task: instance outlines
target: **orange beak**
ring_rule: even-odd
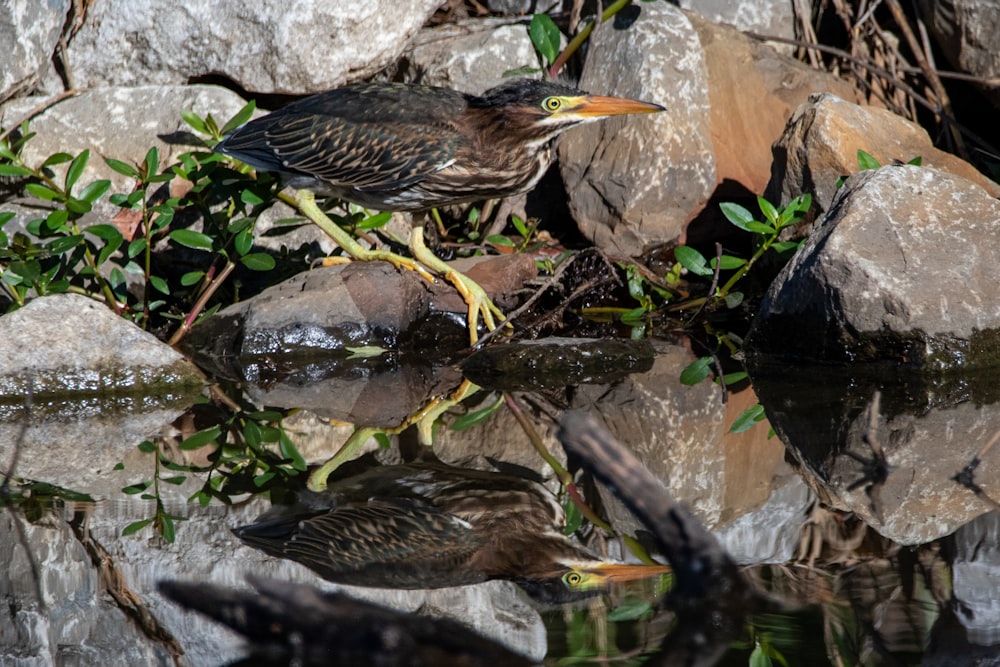
[[[632,564],[610,563],[602,563],[588,569],[598,577],[602,578],[607,582],[619,583],[644,579],[671,573],[670,566],[659,564]]]
[[[564,110],[562,113],[594,118],[618,115],[652,113],[666,110],[663,106],[631,99],[591,95],[576,98],[574,105]]]

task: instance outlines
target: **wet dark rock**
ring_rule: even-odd
[[[16,0],[5,4],[5,10],[0,16],[0,42],[5,45],[5,55],[0,61],[0,101],[31,90],[43,77],[49,66],[49,62],[55,50],[71,4],[70,0],[55,0],[41,4],[28,0]],[[4,126],[10,127],[9,123],[5,121]]]
[[[265,93],[303,94],[316,92],[373,75],[395,60],[415,33],[441,4],[439,0],[385,0],[357,5],[341,3],[293,3],[271,0],[250,5],[225,3],[178,3],[158,0],[113,0],[88,7],[86,20],[68,47],[77,86],[82,88],[114,85],[179,84],[201,77],[222,75],[247,90]],[[170,29],[151,29],[151,26],[170,26]]]
[[[476,384],[486,388],[510,391],[573,386],[584,384],[610,384],[632,373],[644,372],[652,368],[655,352],[649,340],[638,341],[606,339],[598,340],[562,338],[547,338],[539,341],[522,341],[518,343],[484,348],[464,361],[461,366],[463,375]]]
[[[377,347],[389,351],[419,352],[425,363],[443,359],[469,345],[464,323],[467,305],[450,284],[439,279],[433,286],[410,270],[398,271],[386,262],[354,262],[303,272],[247,300],[222,310],[195,327],[183,345],[203,365],[223,375],[259,381],[284,380],[288,374],[280,371],[285,362],[276,362],[275,355],[298,355],[299,361],[314,365],[309,373],[330,376],[341,374],[342,365],[325,369],[315,365],[331,358],[342,360],[355,354],[350,348]],[[476,281],[502,306],[508,295],[537,273],[530,257],[518,255],[457,261],[452,265]],[[376,357],[357,363],[357,369],[366,373],[390,369],[396,362]],[[454,320],[446,321],[445,314],[455,314]],[[277,364],[277,373],[268,370]],[[414,351],[415,342],[423,347]]]
[[[993,371],[933,378],[877,365],[855,365],[843,368],[824,366],[794,366],[783,364],[762,366],[751,364],[749,372],[771,425],[784,443],[806,482],[822,501],[840,510],[854,512],[880,534],[904,545],[922,544],[946,536],[991,507],[954,479],[1000,428],[1000,398]],[[975,480],[990,497],[1000,498],[998,459],[993,451],[976,472]],[[870,410],[875,393],[881,390],[875,429],[871,428]]]
[[[919,156],[922,166],[934,168],[967,179],[983,188],[993,197],[1000,196],[1000,185],[988,179],[971,165],[954,155],[936,148],[924,128],[885,109],[857,105],[836,95],[827,93],[814,95],[797,109],[773,147],[774,160],[765,196],[771,201],[784,203],[801,194],[810,193],[818,215],[828,211],[838,191],[838,179],[858,172],[857,150],[865,150],[884,166],[894,161],[907,162]]]
[[[127,320],[117,316],[104,305],[79,295],[61,294],[35,299],[22,308],[0,317],[0,396],[7,402],[21,403],[29,390],[38,398],[122,396],[139,395],[144,393],[187,394],[200,392],[204,379],[199,370],[179,353]]]
[[[937,372],[1000,365],[1000,310],[995,305],[995,270],[1000,258],[1000,204],[985,190],[963,178],[932,169],[906,166],[891,166],[854,175],[842,186],[829,213],[770,287],[745,342],[748,356],[790,358],[843,363],[881,360]]]
[[[566,4],[563,0],[487,0],[486,5],[490,12],[513,15],[520,15],[538,13],[545,13],[558,7],[561,3]]]

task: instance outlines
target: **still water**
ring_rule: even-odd
[[[275,558],[241,543],[230,529],[252,523],[302,481],[304,464],[322,464],[357,433],[351,423],[394,430],[411,414],[423,428],[377,437],[356,437],[357,452],[373,451],[383,464],[396,464],[430,439],[437,458],[452,464],[538,478],[566,505],[577,538],[600,555],[635,561],[624,534],[649,547],[644,530],[617,499],[567,460],[555,437],[556,419],[565,408],[582,408],[598,416],[711,531],[754,584],[781,601],[781,611],[748,615],[720,649],[719,665],[919,665],[1000,664],[1000,519],[990,498],[1000,498],[1000,449],[988,445],[1000,428],[994,383],[973,378],[916,379],[885,372],[846,374],[824,369],[761,369],[752,374],[755,392],[745,382],[724,392],[710,382],[683,386],[679,374],[695,357],[683,346],[656,342],[655,355],[624,378],[579,377],[574,386],[512,391],[517,405],[559,467],[568,469],[591,509],[611,524],[613,534],[576,515],[552,466],[543,459],[502,394],[486,388],[469,391],[456,406],[446,401],[462,380],[455,370],[382,375],[286,367],[253,383],[217,385],[200,397],[153,397],[57,404],[36,400],[26,426],[23,405],[6,405],[0,430],[0,465],[7,469],[19,444],[15,474],[33,484],[9,489],[9,507],[0,520],[0,591],[8,605],[0,618],[0,665],[152,664],[213,665],[233,663],[245,654],[245,638],[167,600],[157,590],[158,581],[175,580],[246,590],[248,575],[315,586],[432,617],[450,616],[540,664],[670,664],[661,645],[679,631],[675,614],[660,602],[668,582],[661,577],[621,586],[565,604],[539,603],[514,582],[501,580],[448,588],[398,590],[332,584],[291,560]],[[761,400],[769,419],[741,433],[729,432],[738,416]],[[955,479],[978,455],[983,460],[971,474]]]

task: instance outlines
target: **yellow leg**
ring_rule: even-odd
[[[435,282],[434,276],[428,269],[435,271],[454,285],[468,305],[468,320],[470,344],[474,345],[478,340],[478,325],[480,314],[489,330],[496,329],[495,315],[502,322],[505,316],[477,283],[449,266],[430,251],[423,242],[423,230],[417,226],[413,229],[410,240],[410,249],[414,258],[410,259],[388,251],[365,249],[348,233],[329,219],[316,203],[314,194],[307,190],[299,190],[296,194],[296,202],[301,212],[331,237],[350,256],[360,261],[380,260],[390,262],[395,268],[413,270],[430,282]]]
[[[423,230],[416,226],[411,233],[409,248],[414,257],[427,267],[434,270],[454,285],[468,305],[468,321],[470,337],[470,345],[474,345],[478,340],[478,321],[481,314],[484,323],[491,332],[497,327],[494,315],[502,322],[505,318],[504,314],[492,301],[480,285],[461,273],[453,269],[433,254],[425,245],[423,239]]]

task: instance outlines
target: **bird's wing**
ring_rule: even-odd
[[[286,168],[320,178],[336,186],[370,190],[393,190],[405,188],[416,183],[453,162],[458,136],[449,128],[431,124],[406,124],[398,122],[376,123],[349,122],[334,116],[296,118],[267,132],[266,143]]]
[[[463,568],[479,548],[480,544],[468,523],[419,501],[407,500],[371,500],[366,502],[346,505],[329,512],[298,521],[280,548],[281,555],[307,566],[329,580],[347,584],[403,588],[428,588],[459,585],[483,581],[483,574]],[[240,537],[250,544],[273,554],[277,552],[272,541],[269,549],[254,543],[253,536],[241,529]]]
[[[466,107],[465,97],[456,91],[403,86],[359,85],[333,90],[298,101],[248,123],[227,136],[215,149],[261,169],[318,177],[337,187],[367,190],[392,190],[405,188],[450,165],[464,137],[451,122],[462,115]]]

